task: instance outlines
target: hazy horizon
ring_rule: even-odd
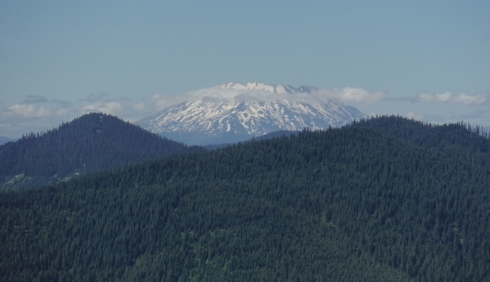
[[[338,3],[327,1],[291,2],[261,1],[232,2],[218,1],[207,3],[194,1],[184,2],[151,1],[143,3],[45,1],[2,1],[0,8],[0,135],[15,138],[30,132],[44,131],[89,112],[105,112],[129,121],[135,121],[153,114],[173,101],[181,101],[191,93],[229,82],[256,82],[268,84],[307,85],[318,87],[323,97],[334,97],[368,115],[396,114],[434,123],[463,121],[490,127],[490,88],[488,80],[490,76],[490,17],[490,2],[478,1],[457,3],[416,1],[404,2],[376,1],[345,1]]]

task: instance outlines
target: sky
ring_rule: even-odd
[[[150,115],[190,92],[229,82],[258,82],[267,84],[308,85],[320,88],[321,92],[342,94],[341,101],[369,115],[396,114],[438,124],[461,121],[490,127],[490,0],[449,1],[376,1],[265,1],[88,1],[44,1],[0,0],[0,136],[17,138],[26,133],[44,131],[89,112],[105,112],[133,122]]]

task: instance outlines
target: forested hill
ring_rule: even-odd
[[[443,151],[472,163],[481,165],[485,167],[490,167],[490,151],[489,132],[485,132],[481,126],[472,126],[463,122],[439,125],[421,122],[395,116],[383,116],[376,118],[356,121],[346,126],[350,126],[368,128],[384,133],[396,138],[401,142],[406,142],[422,148]]]
[[[356,121],[347,126],[362,127],[368,128],[385,133],[402,141],[407,142],[420,147],[444,151],[458,156],[469,161],[486,166],[490,166],[490,150],[489,133],[484,131],[482,127],[478,126],[473,126],[461,122],[453,124],[447,124],[441,125],[425,123],[395,116],[384,116],[376,118]]]
[[[488,167],[472,161],[466,157],[438,147],[426,148],[366,127],[348,126],[343,128],[317,132],[304,131],[297,135],[243,143],[201,154],[177,155],[119,169],[102,171],[42,189],[0,193],[0,280],[5,281],[249,281],[490,281],[490,171]]]
[[[42,134],[36,134],[32,133],[24,136],[17,141],[8,143],[0,146],[0,182],[3,188],[17,188],[21,186],[31,187],[58,181],[70,175],[87,173],[103,169],[119,167],[130,164],[173,154],[206,151],[201,147],[188,147],[183,144],[163,138],[113,116],[97,113],[91,113],[80,117]]]

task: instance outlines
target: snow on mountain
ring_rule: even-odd
[[[336,127],[357,119],[365,118],[366,116],[353,107],[344,105],[333,100],[321,101],[312,95],[318,88],[307,86],[302,86],[298,88],[282,84],[270,85],[253,82],[243,84],[230,82],[213,87],[199,90],[187,94],[188,101],[167,107],[156,114],[143,119],[136,123],[142,127],[170,138],[190,144],[205,144],[243,141],[255,136],[260,136],[274,131],[283,130],[298,131],[308,127],[312,129],[328,128],[330,126]]]
[[[261,90],[279,94],[290,93],[310,93],[314,90],[318,90],[316,87],[306,86],[302,86],[298,88],[293,88],[295,87],[280,84],[270,85],[259,83],[253,82],[249,82],[245,84],[231,82],[224,84],[218,85],[214,88],[226,89],[247,90]]]

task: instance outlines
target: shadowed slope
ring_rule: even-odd
[[[188,147],[183,144],[163,138],[110,115],[91,113],[83,116],[61,125],[57,128],[41,134],[32,133],[14,142],[7,143],[0,147],[0,177],[3,177],[4,188],[9,188],[9,182],[14,186],[35,186],[57,181],[71,175],[91,172],[103,169],[119,167],[130,164],[173,154],[205,151],[198,147]]]

